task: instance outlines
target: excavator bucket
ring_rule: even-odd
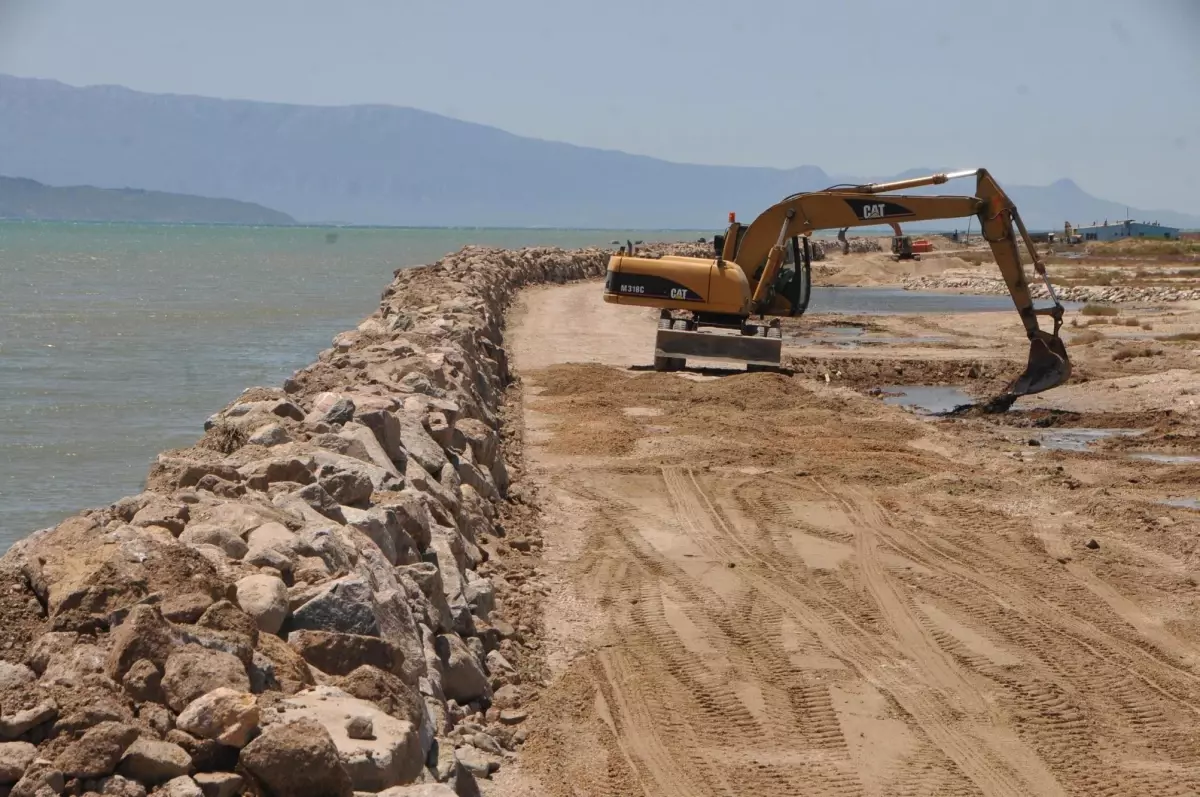
[[[1027,365],[1023,374],[1014,381],[1009,390],[1010,394],[1016,396],[1038,393],[1055,387],[1066,381],[1071,373],[1071,366],[1062,338],[1040,330],[1038,334],[1031,342]]]

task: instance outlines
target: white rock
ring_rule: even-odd
[[[169,781],[164,785],[163,790],[164,797],[205,797],[198,784],[190,777],[185,775],[173,779]]]
[[[20,780],[25,771],[37,756],[37,749],[33,744],[26,742],[7,742],[0,744],[0,784],[12,784]]]
[[[239,748],[246,745],[259,723],[259,712],[254,695],[224,687],[220,687],[192,701],[176,718],[176,727],[201,739],[214,739],[223,744]]]
[[[287,586],[280,578],[263,574],[255,574],[237,581],[236,594],[239,607],[254,619],[260,631],[272,634],[277,633],[282,626],[288,614]]]
[[[287,718],[306,717],[316,720],[329,732],[356,791],[376,792],[414,780],[420,775],[429,749],[412,723],[388,715],[369,702],[355,698],[342,690],[327,686],[319,686],[284,700]],[[353,739],[347,731],[346,715],[370,720],[373,732],[373,739]]]

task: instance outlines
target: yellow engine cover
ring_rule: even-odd
[[[609,303],[701,312],[750,316],[751,290],[744,272],[735,262],[725,262],[719,267],[715,259],[674,256],[648,258],[618,254],[610,257],[604,292],[604,301]]]

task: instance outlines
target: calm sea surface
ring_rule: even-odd
[[[606,246],[613,240],[689,240],[712,232],[425,229],[339,229],[336,242],[327,243],[328,228],[260,228],[0,222],[0,552],[20,537],[84,508],[102,506],[141,489],[146,472],[158,451],[192,444],[201,433],[204,420],[250,385],[277,386],[296,369],[310,363],[337,332],[351,328],[373,311],[395,268],[431,262],[467,244]],[[1006,297],[946,297],[883,290],[815,289],[810,312],[987,310],[1011,307]]]

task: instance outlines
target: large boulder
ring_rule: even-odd
[[[240,775],[228,772],[212,772],[210,773],[197,773],[194,778],[204,797],[236,797],[241,793],[244,782]]]
[[[198,784],[190,777],[186,775],[181,775],[167,782],[162,789],[162,797],[204,797],[203,793]]]
[[[250,692],[251,686],[245,665],[236,656],[222,651],[206,649],[197,645],[187,645],[175,650],[167,660],[162,684],[169,706],[176,711],[182,711],[195,699],[220,687],[226,687],[243,692]]]
[[[331,582],[323,587],[320,593],[293,611],[289,625],[292,630],[304,629],[330,631],[375,636],[379,636],[379,626],[374,612],[372,590],[363,579],[353,576],[349,576]]]
[[[255,621],[259,630],[269,634],[277,634],[288,614],[287,587],[280,578],[268,575],[259,574],[245,577],[237,582],[236,589],[237,601],[241,609]]]
[[[397,568],[398,573],[411,579],[419,588],[424,597],[429,601],[435,612],[436,621],[433,626],[436,630],[445,631],[451,630],[453,626],[453,618],[442,579],[442,574],[437,566],[429,562],[422,562]]]
[[[150,605],[140,605],[134,607],[120,626],[112,633],[110,649],[107,660],[107,671],[110,678],[119,683],[132,666],[143,659],[160,668],[164,666],[176,642],[172,629],[157,607]]]
[[[238,473],[251,489],[265,491],[272,483],[287,482],[306,484],[315,481],[312,472],[313,461],[310,457],[290,456],[277,456],[250,463],[239,468]]]
[[[329,675],[346,675],[361,665],[372,665],[388,672],[400,672],[404,656],[391,644],[378,637],[313,630],[297,630],[288,635],[288,643],[309,665]]]
[[[416,779],[421,773],[429,749],[423,749],[417,725],[391,716],[371,704],[334,687],[318,686],[312,690],[287,698],[283,703],[288,719],[298,716],[314,720],[323,726],[336,746],[341,760],[357,791],[375,792]],[[371,726],[373,739],[352,738],[353,726],[348,730],[347,717],[368,720]]]
[[[435,649],[440,665],[442,688],[446,697],[464,705],[473,701],[490,697],[490,684],[476,656],[457,634],[443,634],[435,638]]]
[[[337,680],[335,685],[352,696],[372,703],[391,716],[407,721],[418,727],[423,750],[431,746],[434,734],[430,716],[420,694],[394,674],[369,665],[361,665],[343,678]]]
[[[358,444],[366,456],[366,461],[390,473],[398,479],[402,474],[395,462],[388,452],[380,442],[374,431],[367,426],[359,423],[349,423],[343,427],[338,436]],[[401,448],[397,459],[404,462],[404,454]]]
[[[27,769],[37,756],[37,749],[33,744],[26,742],[6,742],[0,744],[0,786],[16,783],[21,779]]]
[[[405,411],[398,414],[401,426],[401,438],[403,447],[408,453],[410,460],[415,460],[427,473],[439,473],[447,461],[444,450],[431,436],[420,418]]]
[[[126,751],[118,769],[120,775],[151,785],[165,782],[188,772],[191,762],[191,757],[182,747],[168,742],[150,739],[142,737],[134,741]]]
[[[357,421],[371,430],[386,457],[398,468],[398,472],[402,473],[407,461],[407,454],[403,448],[400,422],[394,413],[386,410],[373,410],[358,414]]]
[[[179,537],[180,542],[192,545],[212,545],[220,549],[227,556],[232,559],[239,560],[243,558],[248,551],[247,544],[238,533],[229,527],[213,523],[194,523],[188,525]]]
[[[259,637],[257,652],[271,661],[274,677],[280,690],[287,694],[291,694],[314,684],[314,679],[311,671],[304,659],[285,642],[276,636],[264,634]]]
[[[257,738],[242,749],[239,760],[243,769],[258,782],[265,797],[353,797],[354,788],[350,776],[340,758],[338,749],[328,729],[320,722],[308,716],[296,716],[271,725]]]
[[[67,746],[55,761],[55,765],[67,778],[96,778],[111,774],[126,751],[140,735],[139,729],[133,726],[115,722],[104,722],[90,729],[81,737]]]
[[[230,747],[243,747],[250,741],[259,724],[260,714],[254,695],[224,687],[219,687],[193,700],[176,718],[176,727],[200,739],[211,739]]]

